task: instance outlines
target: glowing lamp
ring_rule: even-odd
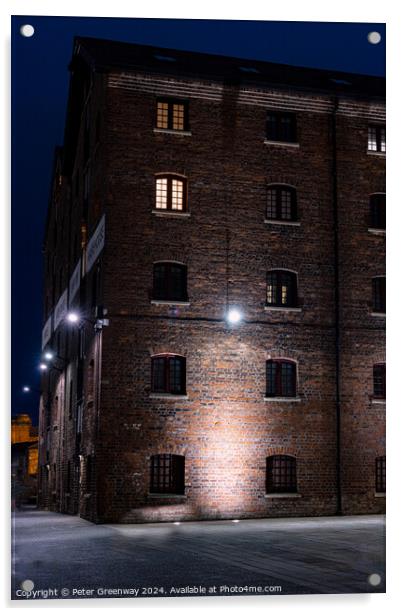
[[[54,357],[54,356],[53,352],[49,351],[46,351],[44,354],[44,358],[49,361],[50,359],[51,361]]]
[[[44,363],[40,363],[39,365],[39,369],[42,371],[46,371],[48,369],[48,365]]]
[[[30,387],[28,386],[23,386],[22,390],[23,390],[24,393],[26,393],[30,392]]]
[[[75,312],[69,312],[66,317],[68,322],[73,323],[73,324],[78,322],[79,320],[79,315]]]
[[[240,311],[236,308],[230,308],[227,314],[227,321],[231,324],[236,324],[240,322],[242,318],[242,315]]]

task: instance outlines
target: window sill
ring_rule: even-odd
[[[278,306],[269,306],[265,305],[264,308],[265,311],[273,311],[292,312],[299,313],[303,310],[299,307],[290,307],[282,306],[284,307]]]
[[[379,235],[384,236],[386,235],[386,231],[385,229],[369,228],[368,227],[368,232],[375,235]]]
[[[294,142],[278,141],[264,139],[264,144],[269,145],[278,145],[276,146],[295,148],[297,149],[300,148],[300,144],[298,142]]]
[[[149,394],[149,396],[150,400],[151,399],[182,400],[187,400],[189,395],[185,394],[179,394],[159,393],[153,393]]]
[[[385,405],[386,403],[386,399],[376,398],[371,398],[371,402],[372,404],[376,404]]]
[[[191,216],[190,212],[183,211],[165,210],[161,208],[159,209],[154,209],[152,210],[152,214],[163,217],[168,216],[182,218],[187,218]]]
[[[164,499],[187,499],[187,497],[184,493],[183,495],[177,494],[156,493],[155,493],[148,493],[147,497],[153,499],[161,498]]]
[[[151,304],[156,305],[163,305],[184,306],[189,306],[191,305],[189,301],[182,301],[176,300],[178,301],[170,300],[151,300]]]
[[[302,495],[299,493],[269,493],[271,494],[266,494],[265,493],[264,498],[268,499],[287,498],[301,498]]]
[[[192,132],[188,130],[177,130],[171,129],[153,128],[153,132],[156,133],[162,133],[176,135],[187,136],[191,136]]]
[[[297,226],[297,227],[301,226],[301,222],[299,221],[290,221],[278,220],[264,219],[264,224],[274,225],[293,226]]]
[[[291,402],[289,403],[297,402],[301,402],[301,398],[299,397],[286,397],[274,396],[270,397],[264,396],[264,401],[267,402]]]
[[[371,311],[370,316],[375,317],[384,318],[386,317],[386,313],[384,312],[372,312]]]
[[[385,158],[386,157],[386,153],[384,152],[375,151],[367,150],[367,155],[372,155],[381,157]]]
[[[384,498],[386,497],[386,493],[384,492],[375,492],[374,496],[376,497],[374,498]]]

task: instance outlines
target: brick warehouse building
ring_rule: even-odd
[[[381,513],[385,506],[385,132],[384,79],[86,38],[75,38],[64,143],[56,152],[44,247],[45,277],[43,351],[55,353],[43,375],[40,421],[39,506],[97,521],[136,522],[195,519]]]

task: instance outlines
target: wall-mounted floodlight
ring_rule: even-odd
[[[69,312],[67,315],[66,319],[68,322],[73,324],[78,322],[80,319],[79,314],[75,312]]]
[[[227,318],[228,323],[232,324],[236,324],[240,322],[242,319],[242,313],[236,308],[230,308],[227,313],[226,320]]]
[[[48,350],[48,351],[45,352],[43,356],[45,360],[49,361],[53,359],[54,358],[54,354],[53,352]]]
[[[39,365],[39,369],[43,372],[47,370],[48,370],[48,365],[44,363],[40,363]]]

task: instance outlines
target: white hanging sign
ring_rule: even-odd
[[[96,229],[88,243],[86,253],[86,273],[88,273],[100,254],[104,246],[105,238],[105,216],[102,217]]]

